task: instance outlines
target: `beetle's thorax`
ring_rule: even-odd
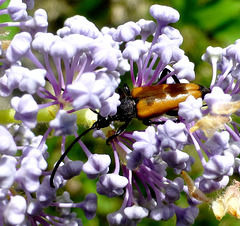
[[[111,117],[112,121],[119,121],[123,122],[128,121],[132,119],[137,117],[136,104],[133,98],[128,96],[126,97],[125,97],[121,100],[121,104],[118,106],[116,115],[115,115]]]

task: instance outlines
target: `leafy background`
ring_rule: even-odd
[[[130,20],[137,21],[142,18],[147,19],[153,19],[149,13],[149,7],[153,4],[158,4],[172,6],[180,12],[180,21],[173,25],[180,30],[184,38],[184,42],[182,48],[191,61],[195,63],[196,75],[196,82],[209,87],[211,75],[211,67],[205,62],[201,62],[201,57],[208,46],[216,46],[225,47],[230,44],[235,42],[236,39],[240,38],[240,1],[236,0],[161,0],[157,1],[137,0],[97,0],[93,1],[85,0],[36,0],[36,8],[43,8],[48,12],[49,22],[49,32],[55,32],[62,26],[65,19],[76,14],[83,15],[96,24],[98,28],[105,26],[116,27],[121,24]],[[83,224],[89,226],[107,225],[106,217],[107,213],[118,210],[121,204],[121,198],[114,198],[110,199],[99,195],[97,217],[89,221],[84,217],[82,211],[75,209],[83,220]],[[96,181],[90,181],[83,174],[67,182],[67,188],[71,194],[71,198],[76,202],[81,201],[87,193],[96,191]],[[220,222],[216,220],[209,205],[205,204],[200,206],[200,213],[194,225],[239,225],[240,221],[232,216],[227,214]],[[108,146],[102,141],[92,142],[91,134],[84,136],[84,141],[88,148],[99,153],[104,152],[112,153]],[[54,154],[50,161],[50,168],[54,163],[59,157],[59,150],[60,144],[58,139],[53,138],[47,143]],[[169,222],[154,222],[147,219],[143,220],[139,225],[175,225],[176,220],[174,216]],[[69,158],[85,160],[85,156],[81,154],[79,147],[75,147],[69,155]],[[202,174],[202,169],[200,163],[196,162],[194,165],[191,176],[194,178]],[[178,204],[183,207],[187,206],[186,203],[186,197],[182,195],[181,200]],[[196,155],[194,149],[190,147],[187,151],[192,155]],[[136,129],[137,123],[134,123],[134,129]],[[80,127],[79,132],[85,129]],[[240,179],[237,174],[235,178]],[[71,139],[67,142],[71,143]]]

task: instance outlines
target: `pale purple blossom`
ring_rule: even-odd
[[[146,132],[141,132],[135,131],[133,134],[134,139],[136,140],[134,144],[133,143],[133,148],[134,152],[141,152],[141,153],[144,157],[148,159],[152,157],[155,153],[156,154],[158,146],[158,141],[155,135],[155,128],[153,127],[149,127],[144,131]]]
[[[81,161],[70,161],[68,162],[59,168],[58,173],[61,174],[62,177],[66,180],[68,180],[80,174],[83,166],[83,162]]]
[[[8,225],[19,225],[23,224],[25,220],[25,216],[27,205],[26,200],[23,196],[17,195],[16,196],[12,196],[10,201],[7,206],[3,214],[4,218],[4,222]]]
[[[177,61],[184,57],[184,51],[179,48],[176,44],[175,41],[172,40],[164,34],[158,38],[158,43],[155,44],[152,49],[154,53],[155,53],[160,57],[164,64],[168,64],[172,61]]]
[[[207,179],[215,179],[219,180],[220,179],[224,176],[230,176],[233,174],[234,160],[234,156],[231,154],[226,154],[224,155],[215,155],[212,157],[210,159],[204,167],[204,170],[203,177]]]
[[[35,69],[30,71],[31,70],[25,71],[23,72],[21,81],[19,83],[19,88],[21,91],[25,91],[29,93],[29,94],[33,94],[37,92],[40,87],[44,87],[46,82],[44,78],[45,78],[46,72],[45,70],[41,69]]]
[[[130,219],[134,220],[138,222],[142,219],[148,216],[149,213],[147,209],[140,206],[133,205],[133,206],[125,208],[124,211],[125,215]]]
[[[91,22],[86,19],[86,18],[82,16],[76,15],[76,16],[69,18],[64,22],[64,26],[69,28],[70,32],[70,34],[80,34],[85,36],[90,37],[95,39],[96,38],[100,35],[100,33],[96,26]],[[78,25],[81,24],[81,26]]]
[[[128,182],[127,178],[124,177],[117,174],[104,174],[99,177],[99,181],[97,184],[97,192],[102,195],[105,195],[109,197],[114,197],[120,195],[122,195],[124,192],[123,188],[128,184]]]
[[[182,123],[175,124],[175,123],[170,120],[168,120],[164,125],[160,125],[157,127],[158,131],[158,135],[157,136],[160,142],[160,146],[163,148],[170,148],[172,149],[181,148],[183,144],[185,144],[187,141],[187,137],[185,133],[185,125]]]
[[[13,64],[10,68],[5,71],[7,78],[7,83],[8,89],[12,92],[14,89],[19,88],[19,85],[22,80],[23,76],[23,74],[29,72],[29,70],[28,69],[17,64]]]
[[[152,5],[150,8],[150,13],[154,19],[156,19],[160,25],[161,24],[166,25],[170,23],[176,23],[179,19],[180,15],[177,10],[174,9],[170,7],[166,6],[156,5]]]
[[[34,128],[35,127],[37,123],[37,119],[36,119],[39,108],[37,104],[33,98],[30,94],[26,94],[21,97],[22,98],[17,97],[13,97],[11,101],[11,104],[13,108],[14,108],[16,112],[14,117],[15,117],[16,120],[20,120],[24,123],[23,124],[30,128]]]
[[[23,185],[24,189],[25,189],[30,192],[36,192],[38,189],[40,184],[39,177],[41,176],[42,172],[38,165],[38,160],[34,157],[28,156],[30,157],[26,157],[21,161],[21,165],[16,174],[16,179]]]
[[[156,221],[160,221],[162,220],[166,221],[173,217],[173,216],[175,212],[173,207],[174,206],[170,204],[170,205],[159,204],[157,207],[152,210],[150,214],[150,218]]]
[[[109,156],[110,155],[103,154],[105,155],[94,154],[90,156],[88,160],[83,166],[82,170],[86,173],[88,177],[94,179],[92,178],[97,178],[99,174],[104,174],[108,172],[109,168],[109,167],[111,160]]]
[[[21,1],[15,0],[11,0],[7,8],[8,12],[10,16],[13,21],[23,21],[27,20],[28,16],[27,11],[26,12],[27,7],[26,4]]]
[[[102,86],[102,85],[104,81],[98,80],[96,79],[96,75],[93,73],[85,73],[84,75],[83,73],[79,81],[71,85],[68,85],[67,89],[72,98],[74,99],[73,104],[74,109],[78,110],[79,109],[85,107],[94,108],[92,109],[100,108],[101,106],[101,101],[99,97],[104,90],[106,88]]]
[[[113,33],[113,38],[114,40],[119,42],[124,41],[124,42],[133,41],[137,35],[139,35],[141,30],[140,26],[138,24],[131,21],[119,26],[118,27]]]
[[[126,60],[127,59],[135,61],[138,61],[140,57],[141,57],[148,51],[148,47],[147,46],[143,41],[139,40],[135,40],[135,41],[128,42],[124,51],[123,52],[123,56]]]
[[[0,140],[1,144],[0,148],[0,152],[2,155],[4,154],[8,155],[13,156],[15,155],[17,151],[17,147],[14,140],[12,135],[11,134],[5,127],[1,126],[0,127]]]
[[[148,38],[147,37],[151,35],[155,32],[156,28],[156,23],[153,21],[141,19],[137,22],[138,27],[139,25],[141,29],[141,32],[140,33],[144,41]]]
[[[196,99],[192,96],[189,96],[186,100],[186,101],[179,104],[179,106],[178,115],[182,117],[186,122],[192,122],[193,120],[200,119],[202,116],[202,110],[201,112],[202,104],[202,99],[200,98]]]
[[[3,189],[8,189],[12,186],[15,179],[16,169],[16,164],[17,162],[15,158],[11,156],[5,155],[3,155],[0,160],[0,188]]]
[[[188,79],[186,80],[190,81],[194,80],[195,76],[194,68],[194,64],[193,63],[189,61],[188,57],[182,57],[178,62],[173,65],[174,71],[179,79]]]
[[[56,131],[54,132],[55,136],[63,136],[72,135],[77,131],[77,127],[76,122],[77,118],[75,114],[70,115],[64,110],[60,110],[56,116],[54,120],[53,120],[48,124]]]
[[[23,56],[27,54],[30,49],[31,45],[32,38],[30,34],[26,32],[20,32],[22,33],[16,34],[7,50],[6,55],[7,61],[8,59],[11,63],[15,63],[23,57]]]

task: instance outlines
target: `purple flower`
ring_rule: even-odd
[[[166,221],[173,217],[174,213],[175,213],[174,210],[173,205],[169,205],[159,204],[156,208],[152,210],[150,214],[150,218],[156,221],[160,221],[162,220]]]
[[[204,177],[200,178],[198,178],[199,182],[198,180],[199,185],[199,189],[205,193],[210,193],[223,188],[227,185],[229,181],[229,177],[228,176],[224,176],[220,181],[211,179],[205,179]]]
[[[46,71],[42,69],[35,69],[30,71],[26,71],[22,74],[22,78],[19,84],[19,89],[22,91],[26,91],[30,94],[32,94],[36,93],[39,88],[40,87],[44,87],[45,85],[45,79]]]
[[[104,90],[106,88],[102,86],[102,81],[100,80],[96,80],[96,75],[93,73],[84,73],[86,74],[82,74],[81,79],[77,82],[67,87],[69,93],[73,99],[73,105],[74,109],[78,110],[84,106],[91,108],[96,109],[101,107],[101,102],[99,97]]]
[[[10,68],[5,71],[6,72],[7,80],[7,85],[9,90],[12,91],[17,88],[19,88],[19,85],[22,79],[24,73],[26,73],[30,71],[26,68],[22,67],[21,66],[17,64],[13,64]]]
[[[155,128],[153,127],[149,127],[144,131],[146,132],[140,132],[136,131],[133,133],[133,137],[134,137],[136,141],[135,142],[133,145],[133,148],[134,152],[141,152],[141,153],[144,157],[148,159],[152,157],[157,151],[158,142],[156,138],[155,132]]]
[[[8,87],[8,79],[6,75],[3,75],[0,79],[0,96],[2,97],[6,97],[10,95],[11,93],[11,91]]]
[[[35,216],[36,216],[43,210],[44,206],[42,205],[41,204],[37,199],[32,199],[28,201],[27,214],[29,214],[29,215],[34,217]]]
[[[126,42],[134,40],[136,36],[140,34],[141,29],[140,29],[139,25],[131,21],[119,26],[118,27],[113,33],[113,36],[112,36],[114,40],[119,42],[123,41]]]
[[[62,177],[66,180],[68,180],[75,176],[79,175],[80,174],[82,169],[83,163],[82,161],[69,161],[69,162],[65,164],[59,168],[58,173],[61,174]]]
[[[140,26],[141,30],[140,34],[142,37],[144,41],[146,41],[147,37],[153,34],[156,29],[156,26],[155,22],[148,20],[140,19],[137,23],[138,26]]]
[[[15,195],[17,196],[12,196],[3,214],[4,218],[4,222],[8,225],[20,225],[24,223],[27,204],[25,198],[19,195]]]
[[[118,64],[118,60],[121,56],[121,52],[117,49],[116,48],[112,48],[111,43],[107,42],[106,38],[102,39],[98,38],[91,44],[89,49],[90,49],[94,62],[96,65],[97,66],[101,66],[105,67],[109,70],[114,70],[117,68]]]
[[[104,174],[106,175],[102,175],[99,177],[99,181],[97,184],[97,192],[102,195],[105,195],[109,197],[114,197],[120,195],[122,195],[124,191],[123,192],[123,188],[128,184],[128,179],[122,176],[115,174]]]
[[[212,64],[212,63],[216,63],[218,61],[222,60],[223,49],[219,47],[215,47],[209,46],[208,48],[207,46],[206,53],[202,56],[202,60],[207,61]]]
[[[179,108],[178,115],[182,117],[187,122],[191,122],[196,119],[200,119],[202,116],[201,107],[202,109],[202,99],[200,98],[196,99],[192,96],[189,96],[185,101],[179,104]]]
[[[170,120],[169,120],[164,123],[164,125],[160,125],[157,127],[158,131],[158,133],[157,137],[161,143],[160,144],[161,148],[170,148],[174,150],[178,148],[182,149],[181,148],[187,141],[187,137],[185,131],[185,125],[182,123],[175,123]]]
[[[180,198],[180,192],[182,191],[184,183],[182,179],[183,178],[176,178],[173,182],[173,183],[168,184],[166,188],[166,198],[168,201],[168,202],[172,203],[176,201]]]
[[[47,164],[44,154],[44,152],[38,149],[31,146],[26,145],[23,150],[22,153],[22,157],[24,158],[26,157],[31,158],[35,158],[38,162],[37,167],[38,165],[39,169],[44,170],[47,168]]]
[[[46,53],[50,53],[51,48],[55,41],[60,40],[60,37],[52,34],[53,33],[44,33],[40,32],[36,34],[32,43],[33,48],[41,53],[48,52]]]
[[[66,39],[54,39],[53,37],[53,41],[54,41],[51,46],[49,54],[56,57],[63,58],[64,60],[68,60],[72,58],[76,54],[77,50],[77,49],[73,47],[75,46],[71,44],[73,43],[69,43]],[[62,48],[62,46],[66,46],[66,48]]]
[[[124,213],[128,218],[138,222],[142,221],[140,220],[146,217],[147,215],[148,217],[149,211],[147,209],[139,206],[133,205],[132,207],[128,207],[124,209]]]
[[[11,63],[15,63],[25,55],[27,54],[31,46],[30,47],[32,39],[32,38],[30,34],[26,32],[22,32],[20,33],[15,35],[15,36],[11,42],[10,46],[8,48],[6,53],[6,57]]]
[[[34,16],[33,17],[29,17],[27,21],[24,24],[23,30],[29,31],[32,35],[33,36],[38,32],[47,32],[48,23],[47,18],[47,14],[45,10],[43,9],[39,9],[34,12]]]
[[[20,21],[18,20],[22,21],[26,20],[28,17],[28,15],[26,9],[27,8],[26,4],[21,2],[22,1],[15,0],[11,0],[7,8],[8,12],[10,16],[13,21]]]
[[[78,204],[77,203],[77,207],[79,207],[83,209],[86,217],[87,219],[91,219],[95,217],[96,213],[97,205],[97,198],[96,194],[92,193],[90,193],[84,198],[86,199],[82,202]]]
[[[188,57],[184,56],[186,57],[182,57],[178,62],[173,65],[174,70],[176,74],[179,79],[188,79],[186,80],[190,81],[194,80],[195,76],[194,68],[194,64],[193,63],[189,61]]]
[[[212,109],[212,107],[216,104],[223,102],[229,102],[231,99],[231,95],[229,94],[225,94],[221,88],[219,87],[215,87],[213,88],[211,93],[207,94],[206,95],[204,99],[206,102],[209,108]]]
[[[123,56],[124,58],[129,60],[138,61],[140,57],[141,57],[148,51],[148,47],[143,41],[139,40],[135,40],[135,41],[128,42],[126,45],[126,47],[123,52]]]
[[[204,167],[204,170],[203,177],[207,179],[220,179],[224,176],[231,176],[233,173],[234,161],[234,157],[232,154],[228,153],[227,155],[227,153],[224,155],[215,155],[208,161]]]
[[[186,166],[187,162],[189,158],[189,155],[187,153],[177,150],[173,150],[175,151],[166,151],[162,153],[161,154],[162,159],[169,164],[168,165],[168,166],[173,168],[180,169],[184,169]]]
[[[12,156],[16,154],[17,151],[17,147],[14,141],[13,137],[10,133],[5,127],[1,126],[0,127],[0,144],[1,142],[0,151],[1,154],[12,155]]]
[[[22,98],[17,97],[13,97],[11,101],[11,104],[13,108],[14,108],[16,112],[14,118],[17,120],[21,120],[24,124],[30,128],[34,128],[36,126],[37,122],[37,120],[36,119],[39,108],[37,104],[31,95],[27,94],[26,94],[21,97]]]
[[[32,192],[36,192],[38,189],[40,184],[39,180],[39,176],[43,173],[42,172],[38,165],[38,161],[36,158],[32,157],[25,157],[21,162],[21,166],[18,170],[16,174],[16,177],[19,182],[21,182],[21,183],[27,191]]]
[[[174,9],[170,7],[166,6],[156,5],[154,5],[150,7],[150,13],[152,16],[154,18],[161,24],[165,26],[166,25],[170,23],[176,23],[179,19],[180,16],[178,12]]]
[[[179,225],[183,226],[192,225],[194,222],[199,213],[199,209],[195,206],[191,206],[189,207],[184,209],[179,207],[175,207],[175,211],[177,218],[177,220],[176,225],[181,226]]]
[[[101,116],[106,117],[109,115],[112,116],[116,114],[117,112],[117,108],[120,104],[119,95],[120,94],[114,93],[112,96],[107,99],[102,101],[102,106],[100,112],[99,112]]]
[[[70,115],[64,110],[60,110],[54,120],[51,121],[49,125],[54,129],[55,129],[55,136],[65,136],[74,134],[77,130],[78,129],[76,124],[76,120],[77,118],[75,114]]]
[[[52,188],[50,185],[49,181],[49,177],[44,177],[44,178],[36,193],[36,197],[38,201],[44,207],[49,206],[56,198],[56,189]]]
[[[182,50],[177,46],[175,41],[170,39],[164,34],[160,36],[157,43],[153,46],[152,51],[157,54],[162,61],[165,65],[169,64],[172,61],[176,61],[176,62],[183,58],[184,54],[184,51]]]
[[[122,211],[116,211],[118,212],[114,212],[107,215],[107,219],[110,225],[127,225],[127,224],[131,225],[133,222],[129,219],[127,217]]]
[[[134,170],[135,169],[142,164],[142,163],[145,158],[141,151],[132,151],[134,152],[130,152],[127,156],[126,154],[127,166],[127,168],[131,170]]]
[[[3,189],[7,189],[11,187],[15,179],[16,169],[16,164],[17,162],[15,158],[11,156],[3,155],[0,160],[0,188]]]
[[[205,142],[206,149],[207,147],[211,153],[211,155],[220,155],[222,154],[224,150],[228,149],[229,145],[229,140],[230,136],[228,132],[227,131],[224,131],[220,132],[215,132],[215,134],[209,139]]]
[[[166,26],[162,28],[161,31],[163,34],[167,35],[170,39],[175,41],[177,46],[180,46],[182,43],[183,42],[183,38],[180,32],[178,32],[180,31],[170,26]],[[190,69],[192,68],[193,70],[194,66],[194,65],[188,61],[188,62],[190,66],[191,64]],[[188,60],[187,56],[185,60]]]
[[[99,174],[104,174],[108,172],[109,168],[108,168],[110,164],[111,160],[109,156],[110,155],[103,154],[105,155],[94,154],[90,156],[88,160],[83,166],[82,170],[86,173],[88,177],[92,179],[97,178]]]
[[[90,37],[95,39],[96,38],[100,35],[100,33],[96,26],[91,22],[86,19],[86,18],[82,16],[76,15],[76,16],[69,18],[64,22],[64,26],[68,28],[69,28],[69,33],[72,34],[80,34],[85,36]],[[81,24],[81,26],[78,25]]]

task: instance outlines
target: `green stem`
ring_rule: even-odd
[[[77,115],[77,124],[89,127],[91,127],[93,123],[97,120],[97,115],[88,109],[82,109],[84,110],[75,111],[77,112],[73,113]],[[58,106],[52,106],[42,109],[40,109],[38,113],[37,118],[38,123],[47,123],[54,119],[59,109]],[[18,124],[22,122],[14,119],[15,111],[14,109],[3,109],[5,110],[0,110],[0,124],[3,124],[16,123]]]

